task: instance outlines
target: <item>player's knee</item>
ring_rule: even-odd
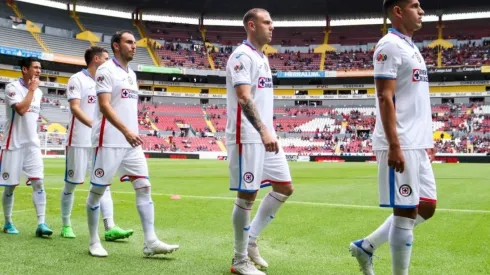
[[[433,217],[435,213],[437,204],[436,202],[421,202],[419,205],[418,214],[426,220],[427,220]]]
[[[282,194],[289,197],[290,196],[293,194],[294,190],[294,188],[292,184],[282,185],[277,184],[273,184],[273,190],[278,193]]]
[[[256,197],[258,193],[259,192],[248,193],[250,192],[242,192],[238,191],[237,193],[237,197],[240,199],[242,199],[251,202],[255,201]]]
[[[145,178],[135,178],[137,179],[132,179],[132,183],[133,187],[135,190],[144,189],[148,191],[148,193],[151,187],[151,184],[149,180]]]
[[[30,185],[31,185],[34,191],[38,191],[42,190],[44,186],[43,185],[43,180],[41,179],[30,180]]]
[[[15,187],[17,186],[5,186],[4,190],[4,194],[9,196],[14,193]]]
[[[86,204],[90,207],[98,206],[102,197],[105,192],[106,188],[106,186],[100,186],[92,185],[90,188],[88,197],[87,198]]]

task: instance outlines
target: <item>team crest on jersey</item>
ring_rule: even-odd
[[[272,78],[264,77],[259,77],[258,82],[258,88],[273,88],[273,85]]]
[[[101,83],[102,82],[106,79],[105,78],[104,76],[100,76],[97,78],[97,82]]]
[[[388,57],[386,54],[380,54],[382,53],[378,54],[376,58],[377,62],[382,62],[387,61]]]
[[[399,191],[400,195],[401,195],[405,197],[407,197],[411,195],[412,194],[412,190],[410,186],[405,184],[405,185],[400,186]]]
[[[238,72],[244,69],[244,66],[240,61],[239,64],[235,65],[234,70],[236,72]]]
[[[6,172],[2,174],[3,181],[4,180],[8,180],[9,178],[9,173]]]
[[[97,178],[101,178],[103,177],[105,173],[103,169],[99,168],[97,169],[96,169],[94,173]]]
[[[249,172],[247,172],[243,175],[243,179],[246,183],[250,183],[254,181],[254,177],[253,173]]]
[[[14,97],[16,95],[15,91],[11,91],[9,94],[9,97]]]
[[[429,82],[428,75],[428,74],[427,70],[417,69],[413,69],[413,73],[412,80],[414,82]]]
[[[73,170],[69,170],[68,172],[68,176],[71,177],[73,177],[74,173],[74,171]]]
[[[69,91],[74,91],[75,89],[75,88],[72,84],[69,88]]]
[[[93,104],[96,103],[97,97],[93,95],[88,95],[88,102],[89,104]]]

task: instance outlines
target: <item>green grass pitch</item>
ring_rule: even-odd
[[[216,161],[149,160],[150,173],[156,214],[155,223],[158,236],[166,242],[180,244],[181,250],[165,257],[145,258],[142,252],[143,244],[142,230],[135,205],[134,193],[130,184],[115,181],[112,187],[116,222],[121,227],[135,229],[135,234],[128,240],[112,243],[102,242],[109,253],[109,258],[93,258],[88,255],[88,237],[85,208],[88,182],[77,189],[72,221],[77,239],[61,239],[60,195],[64,174],[64,160],[47,159],[45,163],[45,184],[48,197],[47,222],[56,233],[49,239],[34,238],[36,219],[31,197],[31,189],[22,185],[16,190],[13,220],[21,234],[14,236],[0,233],[0,274],[228,274],[233,252],[233,238],[231,220],[234,193],[228,191],[227,163]],[[359,274],[357,263],[348,252],[349,243],[368,234],[384,221],[390,210],[378,208],[376,165],[367,163],[290,163],[296,191],[263,234],[259,243],[262,255],[270,264],[267,274],[285,275],[336,274]],[[434,164],[438,188],[438,210],[432,220],[416,228],[411,269],[411,274],[430,275],[490,274],[490,169],[488,164]],[[389,275],[391,270],[389,247],[387,243],[376,252],[375,265],[376,274]],[[182,195],[182,200],[169,200],[172,194]],[[258,197],[262,197],[268,190],[263,190]],[[102,237],[103,226],[101,221],[100,231]],[[254,211],[259,207],[256,201]]]

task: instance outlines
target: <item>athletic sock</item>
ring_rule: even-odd
[[[245,200],[244,199],[236,198],[235,203],[232,214],[232,219],[234,230],[235,242],[234,244],[235,260],[239,261],[243,260],[247,258],[247,245],[249,240],[249,236],[251,209],[254,202]]]
[[[73,206],[74,200],[74,192],[77,185],[66,182],[64,188],[61,193],[61,206],[62,220],[63,226],[71,226],[71,220],[70,218]]]

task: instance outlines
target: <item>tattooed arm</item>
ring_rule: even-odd
[[[277,138],[272,135],[271,134],[262,121],[259,114],[255,104],[254,103],[251,96],[251,90],[250,85],[240,85],[235,88],[238,98],[238,102],[241,108],[243,113],[252,125],[259,133],[261,137],[263,143],[267,152],[273,152],[278,153],[279,149]]]

